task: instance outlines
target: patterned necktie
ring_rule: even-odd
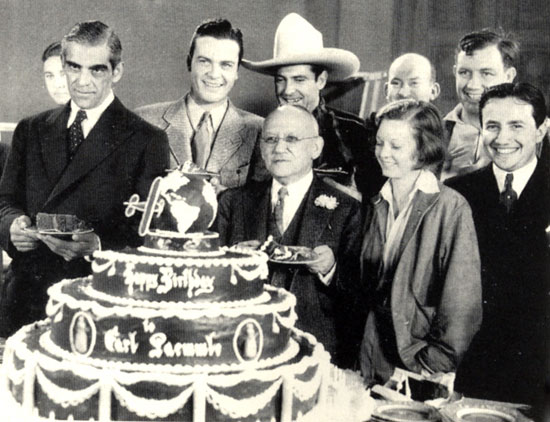
[[[193,138],[192,147],[193,162],[201,168],[205,168],[209,156],[211,143],[210,122],[210,112],[204,112],[198,125],[195,134]]]
[[[274,216],[277,227],[281,235],[284,234],[283,214],[284,210],[285,200],[286,196],[288,196],[288,189],[282,185],[278,192],[278,200],[275,206],[274,211]]]
[[[500,195],[500,202],[506,207],[507,213],[510,213],[514,203],[518,199],[517,193],[512,189],[513,174],[511,173],[506,174],[504,190]]]
[[[83,110],[79,110],[74,121],[70,127],[68,132],[69,140],[69,158],[72,159],[76,151],[80,145],[84,140],[84,136],[81,123],[87,118],[86,112]]]

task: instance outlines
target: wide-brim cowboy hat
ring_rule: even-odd
[[[333,48],[324,48],[322,34],[317,30],[306,20],[296,13],[289,13],[280,23],[275,34],[273,54],[273,59],[255,62],[247,60],[241,61],[244,67],[251,70],[270,75],[275,75],[278,68],[284,66],[305,64],[320,65],[328,71],[328,80],[335,81],[344,80],[359,70],[360,62],[357,56],[351,52],[343,49]]]

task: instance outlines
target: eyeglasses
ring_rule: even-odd
[[[278,143],[280,140],[284,141],[288,144],[295,144],[299,142],[300,141],[310,139],[317,138],[318,136],[305,137],[299,138],[295,136],[289,135],[288,136],[282,137],[273,136],[269,136],[265,138],[262,137],[261,140],[265,143],[270,145],[274,145]]]

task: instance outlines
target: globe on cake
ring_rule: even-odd
[[[208,230],[215,220],[217,209],[217,201],[215,189],[207,179],[215,175],[204,171],[191,162],[186,162],[173,170],[169,170],[167,176],[156,178],[153,182],[146,200],[142,202],[137,194],[133,195],[127,203],[126,216],[131,217],[137,211],[143,212],[139,228],[139,234],[145,237],[145,246],[153,249],[171,251],[202,252],[219,250],[219,243],[216,235]]]
[[[135,194],[127,203],[127,216],[143,211],[138,232],[144,237],[144,245],[136,249],[95,251],[91,276],[63,281],[49,288],[48,319],[24,327],[7,340],[4,356],[4,377],[0,382],[7,392],[8,403],[22,413],[14,420],[117,420],[209,422],[283,422],[315,420],[315,409],[322,402],[329,357],[313,336],[296,329],[296,298],[286,290],[266,285],[268,275],[267,256],[262,252],[219,247],[217,233],[207,231],[216,215],[216,195],[204,172],[180,167],[155,180],[144,202]]]

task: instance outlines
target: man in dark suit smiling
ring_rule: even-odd
[[[353,294],[358,271],[360,240],[360,207],[358,201],[321,181],[312,171],[313,162],[321,153],[323,146],[316,120],[304,107],[284,104],[273,112],[265,120],[263,135],[260,145],[262,157],[272,178],[264,182],[229,190],[220,197],[217,225],[221,242],[229,245],[252,240],[263,242],[271,234],[280,244],[305,246],[313,249],[318,254],[318,259],[303,265],[274,264],[270,268],[271,284],[285,288],[295,294],[297,299],[296,311],[298,316],[297,327],[313,334],[332,355],[335,363],[347,366],[355,356],[359,333],[363,327],[355,331],[341,320],[343,313],[338,307],[340,298],[345,298],[349,305],[357,295]],[[348,315],[351,309],[348,305]]]
[[[13,258],[7,281],[3,287],[0,314],[0,335],[9,335],[22,325],[44,317],[48,286],[62,279],[86,275],[91,272],[89,262],[83,259],[99,248],[119,249],[139,242],[131,221],[125,218],[123,202],[135,192],[145,197],[153,179],[162,174],[169,164],[168,142],[165,134],[126,109],[113,93],[112,86],[121,79],[123,71],[122,50],[119,38],[108,26],[98,21],[78,23],[64,38],[62,44],[62,57],[71,99],[65,107],[51,110],[22,120],[15,130],[12,147],[0,185],[0,244]],[[93,228],[94,232],[59,238],[34,232],[29,229],[38,212],[75,215]]]
[[[547,165],[536,158],[536,149],[545,134],[546,107],[543,94],[533,86],[525,83],[508,83],[492,87],[482,96],[479,105],[484,148],[493,163],[470,174],[449,180],[447,184],[462,194],[470,203],[478,237],[482,269],[483,303],[483,320],[481,328],[457,373],[456,389],[472,397],[540,405],[544,404],[544,367],[549,348],[545,340],[550,326],[548,311],[549,300],[550,256],[545,230],[550,221],[550,179]]]

